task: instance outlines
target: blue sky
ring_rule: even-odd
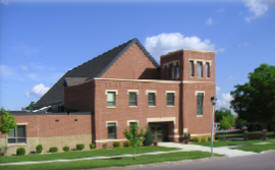
[[[242,1],[226,0],[221,2],[212,0],[208,1],[168,1],[162,0],[160,4],[155,1],[118,1],[112,1],[104,0],[103,2],[82,0],[78,1],[74,0],[67,2],[63,0],[36,0],[0,0],[0,107],[13,110],[27,106],[30,101],[37,101],[42,94],[50,87],[68,70],[126,41],[135,37],[139,39],[158,61],[159,54],[182,48],[213,50],[217,51],[216,58],[216,71],[217,95],[219,100],[218,107],[228,107],[231,99],[229,92],[234,89],[234,85],[246,82],[248,73],[263,63],[275,65],[275,2],[271,0],[246,0]]]

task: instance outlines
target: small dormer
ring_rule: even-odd
[[[173,52],[171,52],[165,55],[161,56],[161,79],[166,80],[215,80],[215,52],[196,50],[188,50],[182,49],[184,50],[180,50]]]

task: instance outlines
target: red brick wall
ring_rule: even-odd
[[[161,57],[161,78],[164,79],[164,64],[169,62],[172,61],[176,60],[180,61],[180,68],[181,72],[180,74],[181,80],[185,80],[202,81],[215,81],[215,53],[213,52],[202,52],[194,50],[180,50],[182,51],[178,51],[170,53]],[[196,65],[194,62],[195,71],[195,75],[194,77],[190,77],[189,74],[189,61],[190,59],[199,60],[204,60],[211,61],[210,74],[210,78],[206,78],[206,68],[204,64],[203,67],[203,72],[204,76],[205,77],[201,78],[196,77]]]
[[[96,140],[103,139],[107,139],[107,134],[106,121],[118,121],[117,134],[118,139],[124,138],[123,132],[126,127],[127,129],[127,120],[139,120],[140,126],[145,128],[147,125],[146,118],[174,117],[178,118],[179,93],[176,93],[175,98],[175,107],[166,107],[166,98],[165,91],[169,90],[178,92],[179,87],[179,83],[165,83],[143,82],[124,81],[104,80],[96,80],[95,83],[95,112],[96,136]],[[118,94],[116,100],[116,108],[107,108],[106,103],[105,89],[113,89],[118,90]],[[135,89],[139,90],[138,99],[138,105],[135,109],[128,106],[129,101],[127,91],[129,89]],[[148,96],[145,94],[147,90],[157,90],[156,99],[156,107],[148,107]],[[176,121],[175,128],[178,128],[178,122]]]
[[[215,84],[213,83],[209,83],[205,84],[184,84],[184,98],[183,113],[184,128],[188,128],[188,133],[195,134],[197,134],[210,133],[211,129],[211,115],[213,110],[212,105],[210,98],[215,95]],[[196,110],[197,112],[196,104],[197,106],[197,99],[195,93],[197,91],[204,91],[205,94],[204,98],[203,109],[203,113],[202,117],[197,117]]]
[[[168,63],[172,61],[176,61],[175,60],[179,61],[180,66],[180,70],[182,70],[183,70],[183,51],[178,51],[176,52],[169,53],[166,55],[161,57],[161,61],[160,59],[161,65],[161,79],[165,79],[165,75],[164,64]],[[182,74],[183,72],[181,71],[180,74],[180,79],[181,81],[183,76]],[[169,71],[169,66],[168,69],[167,71]]]
[[[213,52],[201,52],[189,50],[184,50],[184,65],[183,67],[185,68],[183,73],[184,75],[183,79],[186,80],[204,81],[210,81],[215,82],[215,53]],[[189,74],[189,59],[198,59],[211,61],[212,63],[210,67],[210,72],[211,74],[210,78],[206,78],[206,72],[205,63],[203,66],[203,78],[200,78],[196,77],[196,64],[194,64],[195,68],[195,75],[194,77],[190,77]]]
[[[146,57],[142,50],[141,50],[137,44],[133,44],[114,64],[100,77],[105,78],[112,78],[133,79],[154,79],[159,77],[157,67],[150,61],[148,57]]]
[[[91,129],[92,125],[91,120],[91,115],[24,115],[17,116],[19,115],[15,116],[16,119],[16,123],[26,123],[26,133],[27,137],[46,137],[63,136],[84,135],[90,135],[91,133]],[[1,135],[2,138],[5,135]],[[55,121],[58,120],[60,121]]]
[[[70,87],[65,87],[64,90],[64,105],[66,109],[72,109],[74,110],[86,112],[86,111],[91,112],[93,112],[94,103],[93,102],[93,92],[94,94],[93,87],[93,82],[89,82],[84,84]]]

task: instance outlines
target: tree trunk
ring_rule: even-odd
[[[7,140],[8,136],[9,135],[6,135],[5,140],[4,154],[5,157],[6,154],[8,149],[7,142],[8,138]]]

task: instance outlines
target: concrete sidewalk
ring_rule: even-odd
[[[186,144],[170,142],[161,142],[160,141],[159,146],[166,147],[172,147],[179,148],[183,151],[201,151],[210,152],[211,150],[211,148],[206,146],[197,145],[193,144]],[[226,146],[224,147],[215,147],[213,148],[213,152],[217,154],[221,154],[226,156],[229,157],[241,156],[254,155],[258,153],[253,152],[245,151],[233,149],[229,148],[231,147]]]

